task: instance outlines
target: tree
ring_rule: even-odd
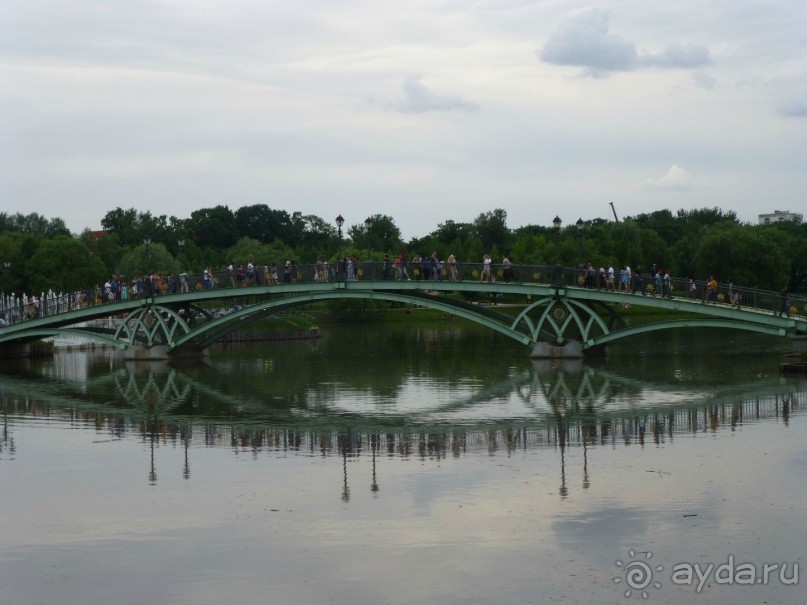
[[[314,215],[305,215],[300,217],[302,224],[302,231],[300,237],[300,241],[296,247],[296,253],[298,258],[302,258],[313,259],[320,255],[329,256],[337,250],[338,244],[338,238],[336,228],[318,216]]]
[[[787,284],[790,276],[790,261],[784,256],[775,232],[771,230],[761,230],[728,222],[706,230],[694,255],[694,262],[698,276],[714,275],[721,283],[731,279],[737,286],[774,290],[779,290]]]
[[[132,246],[140,243],[141,237],[140,229],[143,215],[139,213],[135,208],[130,208],[126,210],[118,207],[110,211],[102,218],[101,223],[103,229],[114,235],[121,246]]]
[[[223,251],[237,242],[238,232],[234,215],[227,206],[218,205],[213,208],[207,208],[194,211],[191,215],[188,226],[197,245],[201,247],[213,247]]]
[[[395,223],[393,217],[383,214],[376,214],[371,216],[373,222],[369,231],[370,243],[370,247],[375,250],[388,253],[393,254],[402,248],[403,244],[401,237],[401,232]]]
[[[521,236],[516,238],[511,248],[510,255],[511,261],[518,264],[532,264],[537,265],[550,264],[549,254],[549,246],[544,236],[528,232],[524,232]]]
[[[650,229],[659,235],[664,242],[671,243],[676,242],[683,234],[685,230],[685,222],[675,218],[670,210],[665,209],[646,214],[640,214],[632,220],[641,227],[642,230]]]
[[[458,223],[452,220],[448,220],[443,223],[438,224],[437,229],[432,234],[438,241],[444,245],[449,245],[456,246],[457,243],[462,244],[470,238],[474,236],[474,225],[470,223]]]
[[[115,273],[122,276],[127,280],[131,280],[140,275],[145,275],[150,271],[161,274],[173,273],[178,274],[180,269],[179,262],[170,253],[162,243],[153,243],[147,248],[142,244],[131,249],[124,255],[117,267]]]
[[[70,236],[71,234],[62,218],[51,218],[48,222],[45,235],[49,238],[53,238],[61,235]]]
[[[688,210],[678,210],[677,215],[679,221],[683,223],[684,228],[690,230],[697,230],[705,226],[713,226],[725,222],[739,224],[737,218],[735,211],[724,211],[717,207],[707,208]]]
[[[116,268],[124,253],[124,249],[120,245],[116,236],[110,233],[102,233],[98,238],[88,228],[78,237],[93,253],[97,257],[102,261],[106,269],[106,273],[111,274],[115,272]]]
[[[37,294],[51,290],[56,293],[76,292],[103,281],[107,275],[106,269],[101,261],[82,240],[62,235],[50,240],[43,241],[26,264],[31,269],[28,285],[29,292]]]
[[[273,210],[265,204],[255,204],[257,205],[244,206],[237,209],[234,214],[236,227],[239,235],[251,238],[264,243],[270,242],[278,238],[286,240],[290,237],[292,228],[291,218],[285,210]]]
[[[246,237],[241,237],[235,245],[228,249],[226,253],[226,263],[232,263],[237,267],[239,263],[246,265],[251,258],[255,263],[264,256],[263,251],[264,246],[259,240]]]
[[[483,249],[490,251],[496,248],[500,250],[506,250],[510,244],[510,233],[506,225],[507,212],[503,209],[496,209],[491,212],[483,213],[478,216],[474,222],[474,228],[477,236],[481,241]]]

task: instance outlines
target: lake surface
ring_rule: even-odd
[[[129,363],[107,351],[60,353],[48,360],[3,364],[0,379],[3,419],[0,452],[0,604],[28,604],[412,603],[807,603],[807,582],[801,579],[807,533],[807,446],[804,439],[807,380],[778,375],[779,354],[789,348],[788,341],[718,331],[674,332],[623,343],[595,363],[530,361],[524,348],[499,335],[456,322],[416,324],[353,325],[324,329],[320,341],[212,350],[209,361],[184,365]]]

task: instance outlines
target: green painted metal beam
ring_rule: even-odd
[[[250,307],[232,312],[223,317],[195,328],[189,333],[177,339],[174,346],[180,346],[209,331],[224,327],[228,322],[242,322],[259,312],[304,305],[326,300],[343,299],[367,299],[414,304],[438,310],[473,321],[503,334],[525,345],[533,344],[529,337],[513,330],[508,326],[490,319],[478,313],[446,303],[437,297],[433,298],[409,295],[400,293],[381,292],[351,288],[307,293],[296,296],[289,296],[260,303]],[[213,342],[206,339],[199,344],[203,348]]]
[[[584,343],[584,349],[602,345],[635,335],[662,330],[685,328],[717,328],[749,331],[777,336],[786,336],[785,330],[774,326],[746,323],[732,320],[708,318],[694,318],[690,319],[672,320],[651,323],[634,326],[591,339]]]
[[[57,336],[75,336],[85,338],[120,349],[125,349],[127,344],[117,340],[111,336],[85,329],[64,327],[44,327],[28,329],[24,333],[24,339],[27,341]]]

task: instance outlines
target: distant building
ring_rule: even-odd
[[[776,210],[772,213],[768,214],[762,214],[758,215],[758,223],[762,225],[765,224],[771,224],[777,222],[790,221],[798,223],[803,223],[803,215],[800,213],[792,213],[789,211],[782,211]]]

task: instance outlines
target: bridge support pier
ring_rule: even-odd
[[[198,350],[192,347],[180,347],[169,352],[166,346],[162,345],[157,345],[150,347],[137,344],[137,345],[127,347],[123,352],[124,359],[128,361],[158,361],[184,359],[204,359],[209,355],[207,350]]]
[[[567,341],[562,344],[547,342],[539,342],[535,344],[531,353],[530,357],[534,359],[574,359],[583,358],[584,355],[581,343],[576,341]]]

